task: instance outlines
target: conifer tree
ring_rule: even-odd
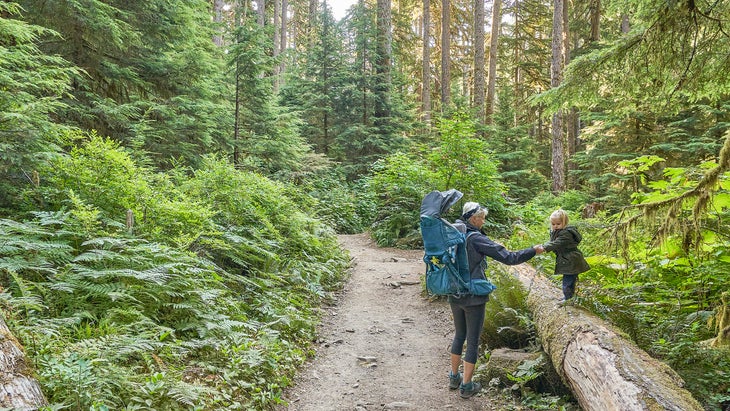
[[[24,16],[32,23],[53,29],[61,34],[61,39],[50,37],[43,42],[42,49],[49,53],[58,54],[78,66],[84,73],[73,78],[70,99],[66,100],[68,108],[58,115],[61,122],[87,130],[96,130],[125,144],[137,147],[150,153],[150,158],[158,165],[167,165],[174,157],[192,165],[198,161],[200,153],[220,148],[230,123],[222,114],[227,112],[221,84],[222,61],[212,41],[215,33],[208,4],[200,2],[150,0],[141,2],[91,0],[87,2],[49,2],[38,0],[19,0],[24,9],[34,11]]]
[[[21,202],[18,196],[25,189],[37,187],[40,182],[37,166],[38,162],[45,161],[49,155],[57,150],[57,134],[62,127],[53,121],[54,114],[62,108],[61,98],[70,87],[70,78],[78,73],[68,62],[59,57],[45,54],[37,47],[41,37],[61,39],[54,33],[41,27],[25,23],[21,18],[21,11],[17,3],[3,2],[0,6],[0,47],[2,54],[0,61],[0,132],[0,209],[19,208]]]
[[[335,111],[335,107],[341,99],[341,89],[346,63],[344,49],[344,35],[336,24],[329,9],[318,10],[317,25],[312,28],[310,44],[299,56],[296,67],[292,67],[286,86],[281,90],[283,105],[298,109],[303,122],[301,129],[302,135],[317,153],[321,153],[336,161],[344,161],[346,154],[343,149],[339,147],[335,137],[343,128],[346,121]]]
[[[235,27],[231,36],[236,41],[229,46],[229,65],[234,86],[235,110],[230,111],[235,120],[233,152],[235,166],[254,170],[269,175],[281,175],[285,177],[301,167],[301,161],[305,153],[309,151],[309,147],[298,134],[298,119],[277,105],[273,93],[273,84],[269,75],[276,62],[268,53],[273,40],[260,25],[258,15],[244,5],[240,5],[236,11]]]

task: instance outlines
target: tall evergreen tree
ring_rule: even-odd
[[[341,89],[346,63],[344,49],[344,36],[340,27],[336,25],[329,9],[318,10],[317,26],[313,28],[313,38],[309,46],[298,60],[298,68],[293,68],[286,86],[282,91],[282,100],[286,106],[298,109],[303,122],[302,135],[312,146],[315,152],[323,154],[334,160],[346,161],[346,153],[339,147],[335,137],[342,130],[347,119],[339,117],[335,107],[341,99]]]
[[[377,5],[376,22],[377,32],[375,42],[376,42],[375,67],[375,93],[374,124],[378,127],[381,134],[386,134],[390,132],[391,110],[392,79],[391,74],[392,48],[392,29],[391,0],[378,0]]]
[[[551,165],[552,177],[552,191],[555,193],[563,193],[566,189],[563,126],[563,112],[559,107],[552,115],[551,124],[552,146],[551,153],[552,161]],[[556,88],[561,85],[564,59],[563,40],[564,27],[563,26],[563,14],[564,0],[553,0],[552,52],[551,65],[551,87]]]
[[[422,106],[421,111],[422,115],[422,119],[426,124],[430,123],[432,106],[431,105],[431,66],[430,62],[431,56],[431,23],[430,0],[423,0],[422,47],[422,53],[421,98]]]
[[[442,0],[441,21],[441,75],[440,79],[441,83],[441,113],[445,113],[451,103],[451,62],[450,49],[451,35],[450,0]]]
[[[61,101],[63,94],[69,90],[71,77],[78,74],[77,70],[62,58],[43,53],[38,46],[41,37],[60,39],[55,33],[41,27],[28,24],[21,20],[20,8],[17,3],[2,2],[0,8],[0,209],[12,207],[17,210],[21,201],[18,196],[24,189],[37,187],[41,179],[37,172],[37,163],[46,159],[52,153],[58,150],[58,133],[61,127],[52,121],[53,115],[63,108]]]
[[[501,31],[501,22],[502,18],[501,5],[501,0],[494,0],[493,4],[489,54],[489,63],[487,95],[486,110],[486,123],[491,124],[493,119],[496,94],[497,61],[498,57],[499,39]]]
[[[70,98],[65,101],[69,107],[58,116],[60,122],[87,130],[96,130],[128,145],[134,145],[152,153],[151,157],[158,165],[165,165],[173,158],[179,158],[188,163],[196,163],[200,153],[222,147],[230,122],[221,114],[226,112],[221,78],[222,62],[212,41],[215,34],[207,1],[155,0],[139,2],[90,0],[85,2],[67,1],[49,2],[38,0],[19,0],[24,9],[34,11],[25,15],[32,23],[50,28],[60,33],[63,40],[49,36],[42,44],[43,51],[60,55],[78,66],[85,72],[73,78]]]
[[[283,174],[285,176],[301,167],[301,161],[305,153],[309,151],[309,147],[298,134],[298,120],[295,116],[278,106],[273,95],[273,84],[269,75],[276,62],[269,54],[270,46],[274,43],[272,37],[260,26],[259,15],[245,5],[240,5],[236,11],[235,27],[231,37],[236,40],[229,48],[229,65],[233,79],[235,100],[235,109],[230,112],[235,118],[234,162],[236,166],[251,169],[269,175]]]
[[[485,124],[485,65],[485,11],[484,0],[475,0],[474,15],[474,97],[473,99],[476,112],[476,118],[481,125]]]

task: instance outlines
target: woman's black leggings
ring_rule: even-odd
[[[478,350],[480,335],[483,327],[485,316],[485,303],[472,306],[463,306],[452,303],[450,304],[453,315],[455,328],[455,335],[451,347],[451,353],[457,355],[462,355],[464,342],[466,341],[467,345],[464,361],[475,364],[478,357]]]

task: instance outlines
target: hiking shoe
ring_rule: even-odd
[[[456,374],[453,374],[450,370],[449,375],[449,389],[454,390],[458,389],[460,387],[462,380],[462,376],[460,372]]]
[[[470,398],[476,394],[480,391],[482,387],[480,383],[472,381],[472,382],[465,384],[462,383],[460,386],[460,396],[463,398]]]

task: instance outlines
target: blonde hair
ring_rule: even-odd
[[[562,209],[556,209],[550,216],[550,220],[559,220],[561,223],[563,227],[567,226],[569,221],[569,219],[568,215],[566,211]]]

